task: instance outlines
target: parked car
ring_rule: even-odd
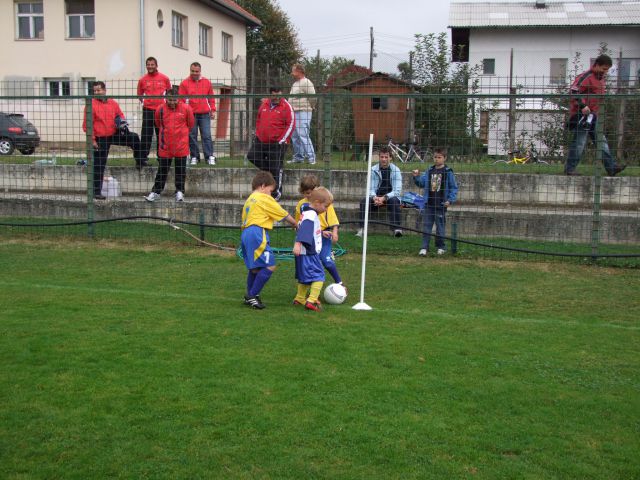
[[[0,112],[0,155],[11,155],[17,148],[22,154],[29,155],[34,153],[36,148],[40,143],[40,139],[38,131],[34,125],[25,118],[23,114],[9,113]]]

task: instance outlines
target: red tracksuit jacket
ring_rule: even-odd
[[[270,99],[265,99],[259,107],[256,125],[256,135],[259,141],[266,143],[286,143],[291,136],[295,125],[295,118],[293,109],[287,100],[281,98],[279,103],[272,107]]]
[[[124,121],[125,117],[117,102],[112,99],[107,99],[106,102],[94,98],[92,101],[93,116],[93,138],[100,137],[107,137],[116,133],[116,125],[115,120],[116,116],[120,116]],[[87,132],[86,121],[86,107],[84,108],[83,121],[82,127],[84,132]]]
[[[150,95],[164,95],[166,91],[171,89],[171,83],[168,77],[160,72],[156,72],[154,75],[146,74],[139,79],[137,87],[137,96]],[[164,99],[159,99],[143,98],[143,108],[152,110],[156,110],[160,106],[164,104]]]
[[[213,91],[211,83],[208,79],[202,77],[196,82],[189,76],[180,83],[179,90],[179,95],[209,95],[213,96]],[[214,97],[210,98],[187,98],[186,101],[191,107],[194,113],[201,114],[216,110]]]
[[[155,123],[159,130],[158,142],[159,156],[163,158],[186,157],[189,155],[189,133],[195,123],[195,118],[192,109],[184,103],[178,103],[175,109],[171,109],[166,103],[158,107],[155,112]]]
[[[570,88],[571,94],[575,96],[570,101],[570,115],[572,116],[579,113],[587,105],[593,113],[598,113],[600,98],[584,97],[581,95],[594,94],[604,94],[606,85],[605,78],[602,74],[598,75],[594,72],[593,68],[582,73],[575,79]]]

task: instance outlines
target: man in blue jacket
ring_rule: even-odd
[[[391,232],[396,237],[401,237],[403,233],[401,227],[400,206],[401,204],[400,199],[402,191],[402,176],[399,168],[391,163],[391,156],[388,147],[384,146],[380,148],[379,157],[379,164],[372,166],[371,177],[371,184],[369,194],[371,211],[376,211],[380,208],[386,208],[388,213],[388,218],[391,225]],[[361,227],[355,235],[362,236],[365,216],[366,198],[360,201],[360,219]]]

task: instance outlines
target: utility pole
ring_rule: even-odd
[[[374,47],[374,40],[373,27],[370,27],[370,57],[369,68],[372,72],[373,71],[373,67]]]

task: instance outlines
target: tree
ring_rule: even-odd
[[[302,56],[302,52],[296,32],[287,14],[272,0],[236,0],[239,5],[261,20],[262,27],[247,27],[247,54],[248,76],[250,76],[252,62],[255,58],[255,68],[253,81],[257,88],[263,89],[276,77],[280,82],[287,78],[292,64],[298,61]]]

